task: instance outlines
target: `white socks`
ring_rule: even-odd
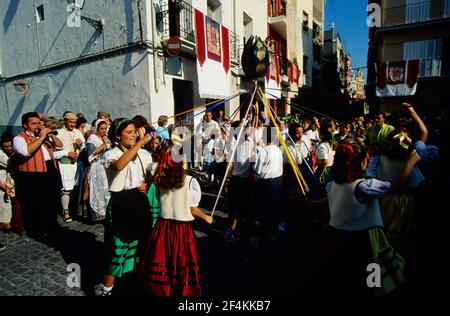
[[[61,200],[63,208],[63,210],[67,210],[69,209],[70,197],[70,192],[65,192],[63,191],[62,193]]]

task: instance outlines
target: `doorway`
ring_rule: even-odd
[[[177,79],[173,79],[174,110],[175,115],[192,109],[193,107],[193,82],[191,81]],[[175,124],[186,119],[194,113],[189,113],[175,117]],[[191,119],[181,124],[183,126],[193,126],[195,120]]]

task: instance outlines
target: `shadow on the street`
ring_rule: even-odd
[[[95,285],[101,283],[103,274],[103,243],[97,240],[95,234],[88,232],[82,232],[63,227],[61,227],[57,233],[56,240],[53,246],[58,250],[59,250],[63,259],[67,264],[75,263],[79,265],[81,270],[81,290],[88,296],[95,295],[93,290]]]

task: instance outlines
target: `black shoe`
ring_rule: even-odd
[[[2,244],[0,244],[0,251],[2,251],[6,249],[6,245]]]

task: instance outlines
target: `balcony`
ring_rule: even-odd
[[[180,0],[175,0],[173,3],[172,0],[161,0],[160,5],[161,11],[157,15],[157,26],[162,44],[166,45],[171,36],[175,35],[179,37],[182,44],[182,48],[181,52],[190,57],[195,59],[196,53],[194,22],[194,9],[190,4]],[[243,50],[243,47],[240,42],[240,37],[235,33],[230,30],[229,33],[231,65],[235,67],[240,64],[241,55]]]
[[[180,39],[182,44],[182,48],[181,52],[195,57],[195,40],[193,7],[189,3],[179,0],[173,2],[168,0],[162,0],[160,3],[161,12],[157,13],[157,24],[162,44],[166,45],[171,36],[178,36]]]
[[[286,10],[286,6],[281,6],[277,13],[274,9],[272,12],[269,12],[268,23],[273,29],[285,39],[287,39],[287,23]]]
[[[418,23],[422,23],[434,21],[438,21],[443,19],[450,18],[450,0],[433,0],[402,6],[387,8],[382,11],[382,27],[387,28]]]

